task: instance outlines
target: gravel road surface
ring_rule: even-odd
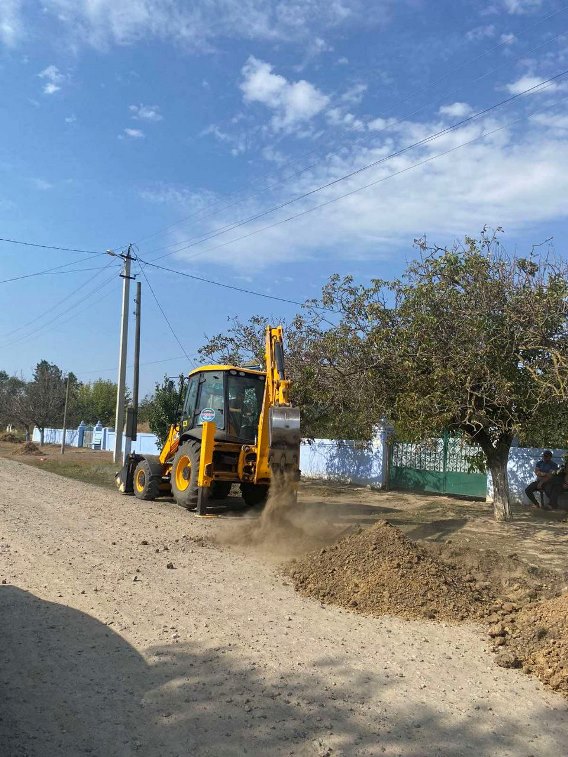
[[[102,757],[140,755],[149,757],[251,755],[374,755],[555,756],[566,754],[568,715],[567,701],[520,672],[496,667],[480,628],[365,617],[304,599],[278,573],[275,561],[259,553],[214,543],[213,538],[233,527],[234,518],[200,519],[168,502],[146,503],[0,458],[0,581],[0,671],[0,753],[3,757],[96,755]]]

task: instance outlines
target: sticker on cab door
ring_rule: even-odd
[[[204,408],[201,412],[199,417],[200,421],[205,422],[209,422],[214,421],[215,417],[215,410],[212,408]]]

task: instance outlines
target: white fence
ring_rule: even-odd
[[[385,486],[388,478],[388,429],[384,426],[378,426],[373,440],[368,443],[340,440],[317,439],[310,443],[302,441],[300,465],[304,478],[339,481],[380,488]],[[508,465],[508,475],[512,504],[529,504],[523,489],[535,478],[534,471],[536,461],[541,458],[542,449],[513,447],[510,451]],[[159,454],[160,448],[156,435],[148,433],[138,433],[136,441],[132,443],[132,451],[144,454]],[[115,430],[103,427],[101,437],[101,450],[114,451]],[[62,429],[44,429],[44,444],[61,444]],[[66,431],[66,443],[70,446],[78,446],[78,429]],[[566,450],[555,449],[552,458],[561,466]],[[488,474],[487,500],[491,502],[493,493],[491,475]],[[33,433],[33,442],[40,442],[40,431],[36,428]]]

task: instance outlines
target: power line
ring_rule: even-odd
[[[45,249],[69,252],[74,252],[86,254],[92,254],[96,255],[105,254],[98,251],[80,249],[49,245],[5,238],[0,238],[0,242],[3,242],[12,244]]]
[[[249,233],[212,247],[207,248],[197,253],[192,257],[216,250],[228,245],[251,237],[257,234],[306,215],[324,207],[395,177],[440,158],[452,153],[481,139],[501,131],[523,120],[523,116],[507,124],[488,131],[483,132],[477,136],[467,141],[445,151],[438,153],[398,171],[388,175],[338,196],[288,217],[277,221],[255,230]],[[542,111],[547,108],[541,108]]]
[[[43,318],[49,313],[57,309],[66,301],[72,297],[93,281],[99,274],[95,274],[95,277],[88,277],[80,286],[72,288],[72,291],[53,305],[43,311],[37,316],[30,321],[8,332],[3,335],[4,338],[23,330],[34,323]],[[105,270],[109,268],[113,265],[113,261],[111,261],[100,270]]]
[[[33,330],[29,333],[1,345],[3,347],[7,347],[17,343],[19,344],[32,338],[45,329],[57,321],[63,316],[81,305],[88,299],[97,294],[116,278],[114,272],[111,277],[103,282],[101,285],[98,284],[83,297],[68,307],[67,309],[56,315],[51,319],[42,323],[39,327]],[[101,270],[107,269],[114,263],[112,261]],[[68,296],[60,301],[56,307],[62,304]],[[74,313],[71,317],[72,319],[77,315]],[[92,278],[86,283],[92,283]],[[79,290],[74,290],[73,295]],[[94,278],[100,274],[96,274]]]
[[[285,298],[267,294],[252,290],[243,288],[209,279],[185,272],[169,268],[150,262],[139,259],[140,263],[145,266],[150,266],[154,268],[183,276],[201,282],[251,295],[295,305],[303,306],[305,303]],[[331,309],[322,307],[315,309],[327,310]]]
[[[196,217],[208,217],[218,212],[209,213],[205,212],[223,203],[221,199],[206,208],[195,212],[164,227],[153,233],[141,238],[139,242],[146,240],[161,234],[177,225]],[[542,47],[563,36],[566,32],[561,32],[551,39],[523,51],[521,55],[515,57],[475,78],[472,83],[476,82],[519,59],[525,57],[529,53]],[[500,42],[488,50],[464,62],[456,69],[452,69],[452,74],[470,64],[486,56],[495,50],[507,46],[507,42]],[[531,26],[531,28],[536,27],[553,17],[568,9],[568,4],[550,13]],[[399,124],[403,120],[409,118],[423,110],[429,105],[428,103],[394,121]],[[418,92],[425,92],[432,87],[421,87],[406,98],[396,98],[401,102],[410,102]],[[261,191],[270,190],[282,184],[282,180],[267,185],[263,190],[258,190],[252,193],[253,198]],[[243,203],[245,199],[240,199],[222,205],[221,210],[230,208]],[[320,161],[317,161],[293,173],[292,176],[300,174],[318,165]],[[183,243],[179,242],[163,246],[150,252],[154,252]],[[456,91],[459,87],[454,87],[442,94],[443,98]],[[443,81],[449,77],[451,73],[448,73],[438,79],[435,83]],[[317,148],[304,154],[304,158],[316,153]],[[289,159],[284,165],[288,165],[293,159]],[[192,241],[195,237],[185,241]]]
[[[331,187],[390,160],[418,147],[423,146],[476,120],[499,108],[507,105],[530,93],[544,89],[568,73],[568,69],[552,77],[477,112],[447,127],[431,134],[426,137],[378,159],[302,194],[240,221],[224,226],[193,242],[163,255],[157,256],[152,260],[158,260],[183,251],[242,226],[252,222]],[[184,241],[176,244],[183,245]]]
[[[103,270],[107,268],[107,266],[80,268],[68,270],[55,270],[65,266],[59,266],[53,269],[49,269],[29,274],[22,275],[10,278],[4,280],[0,280],[0,284],[12,282],[43,275],[59,275],[71,273],[84,272],[98,270]],[[64,264],[67,266],[72,264]]]
[[[144,277],[152,295],[169,328],[170,331],[174,337],[188,361],[191,360],[184,347],[174,330],[169,320],[156,295],[152,287],[144,269],[141,265],[140,269]]]

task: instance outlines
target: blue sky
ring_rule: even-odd
[[[351,273],[361,279],[395,277],[415,254],[413,239],[423,234],[441,245],[487,226],[504,226],[506,248],[524,252],[551,236],[557,254],[565,255],[568,203],[568,74],[543,87],[538,85],[568,69],[568,4],[551,0],[192,0],[0,0],[0,237],[103,253],[133,242],[141,259],[259,292],[299,301],[315,296],[331,273]],[[0,284],[0,369],[27,376],[42,357],[87,380],[116,376],[121,279],[112,257],[34,248],[0,242],[0,280],[68,263],[66,271]],[[297,307],[216,287],[147,267],[149,281],[189,356],[234,315],[290,316]],[[142,392],[162,377],[190,368],[143,280]],[[416,147],[411,146],[515,94],[518,98]],[[343,179],[372,162],[375,166]]]

